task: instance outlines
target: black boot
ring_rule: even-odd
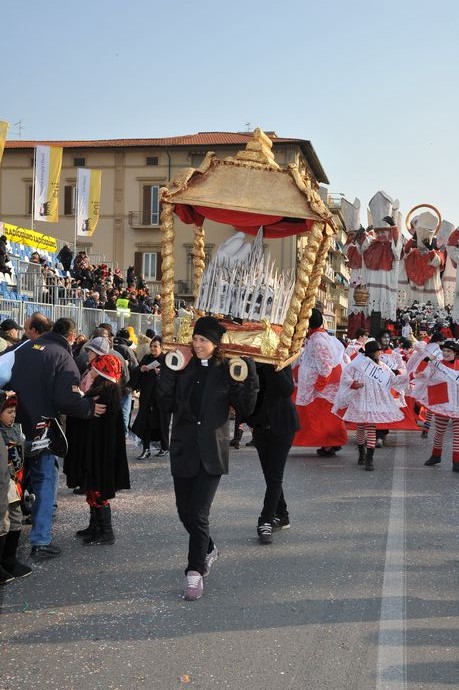
[[[143,446],[143,450],[141,454],[138,457],[139,460],[145,459],[149,457],[150,457],[151,453],[150,448],[150,443],[144,443]]]
[[[441,456],[436,456],[432,455],[424,464],[426,466],[433,466],[433,465],[441,463]]]
[[[233,448],[238,449],[240,448],[240,444],[243,434],[243,429],[236,427],[234,431],[233,439],[231,439],[229,443],[230,447],[235,447]]]
[[[365,453],[365,445],[363,444],[358,444],[358,451],[359,453],[357,465],[364,465],[366,460]]]
[[[6,584],[8,582],[13,580],[14,576],[6,570],[0,564],[0,585]],[[2,535],[0,538],[0,563],[3,558],[3,554],[6,541],[7,535]]]
[[[16,555],[17,550],[20,538],[21,530],[10,531],[6,536],[1,563],[2,567],[15,578],[20,578],[28,576],[32,573],[32,569],[27,565],[21,563],[17,560]]]
[[[365,470],[368,471],[374,471],[373,458],[375,448],[367,448],[365,462]]]
[[[112,544],[115,542],[115,538],[112,526],[111,517],[111,508],[109,504],[95,509],[100,532],[96,535],[90,536],[84,539],[84,543],[90,545],[97,545]]]
[[[90,515],[89,524],[87,528],[79,530],[75,533],[75,536],[83,538],[93,536],[99,534],[100,528],[96,516],[96,508],[90,506]]]

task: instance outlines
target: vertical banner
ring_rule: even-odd
[[[34,202],[34,220],[50,222],[58,222],[59,183],[62,163],[63,150],[61,147],[37,146],[35,150]]]
[[[101,170],[79,168],[77,179],[77,217],[76,221],[77,235],[80,236],[90,237],[94,233],[99,219],[100,209],[101,175]]]
[[[7,135],[8,131],[8,123],[4,121],[0,121],[0,165],[1,163],[4,149]]]

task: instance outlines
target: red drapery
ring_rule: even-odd
[[[226,209],[219,209],[196,205],[175,204],[175,214],[186,224],[194,224],[201,228],[206,218],[224,224],[232,225],[235,229],[255,236],[262,225],[264,228],[264,237],[271,239],[284,237],[309,232],[314,221],[310,219],[293,219],[270,215],[244,212]]]

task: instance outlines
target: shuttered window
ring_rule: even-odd
[[[71,185],[66,185],[64,188],[64,215],[73,215],[75,212],[75,186]]]
[[[143,225],[159,225],[160,219],[160,187],[156,185],[144,185],[143,188],[142,224]]]
[[[138,276],[142,274],[146,280],[159,281],[161,280],[161,252],[136,252],[134,258],[134,266],[136,275]]]

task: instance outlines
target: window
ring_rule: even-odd
[[[76,157],[78,158],[74,158],[73,163],[74,166],[77,167],[85,167],[86,163],[85,162],[85,158],[81,157]]]
[[[156,156],[147,156],[146,159],[146,165],[149,166],[155,166],[159,165],[159,158]]]
[[[141,264],[141,271],[136,266],[136,272],[138,276],[141,272],[147,282],[149,280],[157,281],[161,280],[161,256],[160,252],[151,252],[139,253],[141,252],[135,254],[135,262],[137,265]],[[138,262],[140,258],[142,262]]]
[[[76,187],[73,185],[66,185],[64,188],[64,215],[73,215],[75,212],[75,205]]]
[[[160,219],[160,187],[156,185],[144,185],[143,188],[142,224],[143,225],[159,225]]]
[[[31,215],[32,213],[33,199],[32,193],[33,195],[33,186],[28,184],[26,192],[26,204],[27,212],[26,210],[27,215]]]
[[[190,155],[191,162],[191,166],[194,168],[198,168],[200,166],[204,159],[206,154],[205,152],[192,152]]]

